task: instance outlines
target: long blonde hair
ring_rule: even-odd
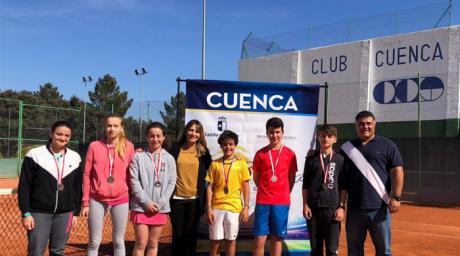
[[[123,160],[125,160],[125,156],[126,146],[128,140],[126,139],[126,135],[124,131],[124,124],[123,119],[121,116],[113,114],[109,114],[111,115],[106,116],[104,120],[104,124],[106,125],[109,118],[116,118],[120,119],[121,126],[120,130],[118,134],[118,141],[115,147],[115,151],[118,153],[119,157]],[[107,138],[107,134],[105,134],[106,139]]]
[[[198,120],[194,119],[192,120],[191,120],[187,123],[179,137],[178,142],[178,144],[180,147],[184,146],[187,142],[187,131],[194,125],[195,125],[197,130],[200,135],[200,137],[196,143],[197,152],[197,156],[199,157],[207,153],[208,152],[206,138],[205,140],[204,130],[202,125]]]

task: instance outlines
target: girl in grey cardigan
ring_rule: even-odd
[[[130,166],[130,178],[132,191],[131,210],[131,218],[134,224],[135,235],[136,239],[132,255],[143,255],[147,247],[147,255],[157,255],[158,251],[158,242],[163,225],[167,222],[170,209],[169,201],[175,188],[177,174],[176,173],[176,163],[173,157],[163,148],[165,140],[165,126],[157,121],[147,125],[146,134],[148,146],[143,152],[136,152]]]

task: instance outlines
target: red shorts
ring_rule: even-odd
[[[144,213],[144,212],[131,211],[131,220],[132,220],[134,224],[158,225],[164,225],[167,223],[168,219],[168,214],[158,213],[154,215]]]

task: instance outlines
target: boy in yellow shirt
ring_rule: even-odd
[[[248,222],[249,199],[250,188],[249,186],[250,174],[245,160],[235,158],[235,150],[238,143],[238,135],[232,131],[226,130],[218,137],[218,142],[223,152],[223,157],[215,160],[211,163],[206,180],[208,182],[207,191],[207,202],[208,204],[207,217],[209,225],[209,237],[211,241],[210,256],[215,256],[220,255],[220,242],[225,239],[226,252],[226,256],[235,256],[236,240],[239,228],[239,219],[244,223]],[[243,194],[244,204],[241,199],[241,193]]]

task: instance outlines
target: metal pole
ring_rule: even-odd
[[[327,123],[328,111],[328,88],[329,90],[328,82],[325,82],[325,87],[324,85],[325,89],[324,102],[324,125],[328,124]]]
[[[86,110],[87,104],[86,100],[84,100],[83,117],[83,128],[82,143],[85,144],[86,128]]]
[[[22,155],[22,136],[23,128],[22,130],[23,122],[23,101],[19,101],[19,115],[18,134],[18,153],[17,170],[18,178],[20,175],[20,171]]]
[[[150,102],[148,99],[147,104],[147,121],[150,122],[151,121],[150,116]]]
[[[418,135],[417,133],[418,139],[418,188],[418,193],[419,199],[421,196],[421,190],[422,186],[421,178],[422,172],[421,174],[422,162],[422,155],[421,157],[422,151],[421,146],[422,140],[421,135],[422,137],[421,124],[421,106],[420,101],[421,97],[420,92],[420,73],[418,73],[417,78],[418,94],[417,107],[418,113],[417,111],[418,121]]]
[[[85,144],[86,128],[86,110],[87,104],[86,99],[84,99],[83,118],[83,128],[82,143]],[[85,91],[86,89],[87,83],[85,79],[84,81],[85,87]]]
[[[140,106],[140,113],[139,120],[140,124],[139,125],[139,143],[143,142],[142,141],[142,108],[143,92],[143,75],[141,75],[141,89]]]
[[[206,39],[206,0],[203,0],[203,7],[202,26],[202,80],[206,79],[205,78],[205,63]]]
[[[175,138],[176,144],[178,141],[178,137],[179,129],[178,131],[179,121],[179,102],[180,84],[181,80],[179,76],[176,80],[177,82],[177,86],[176,103],[176,121],[175,134]]]
[[[11,129],[10,131],[11,127],[11,109],[8,109],[9,114],[8,123],[8,135],[7,152],[7,156],[5,157],[9,158],[10,156],[10,141]]]

